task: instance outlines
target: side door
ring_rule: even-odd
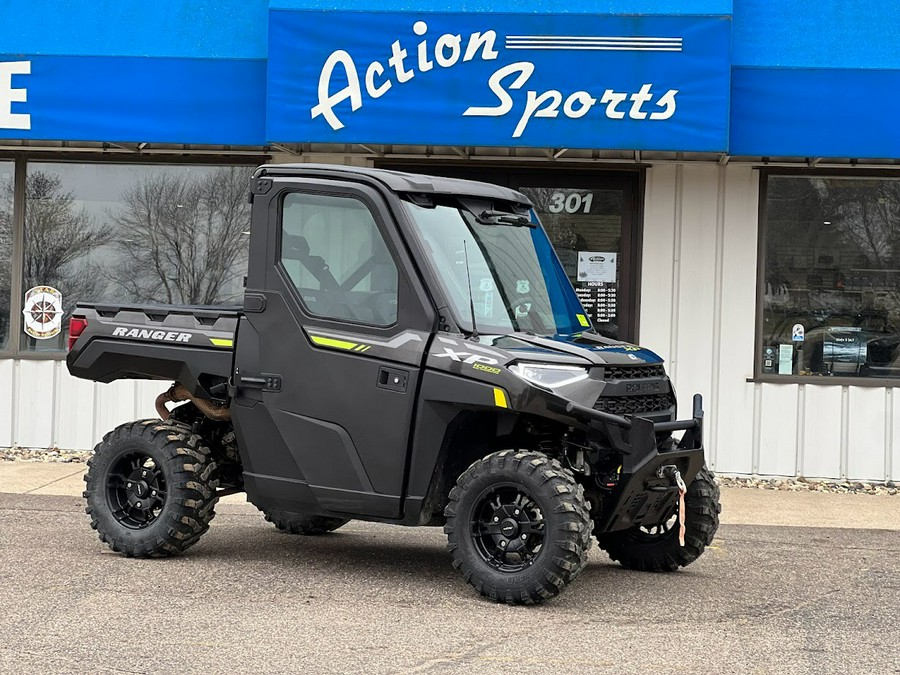
[[[325,179],[274,178],[270,191],[254,198],[250,261],[244,316],[239,326],[234,381],[236,392],[233,414],[242,449],[248,497],[259,505],[323,513],[356,514],[388,518],[399,517],[414,405],[427,345],[434,322],[434,312],[412,264],[385,197],[369,185]]]

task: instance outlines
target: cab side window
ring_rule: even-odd
[[[363,201],[350,197],[296,193],[288,193],[283,200],[280,250],[282,265],[298,292],[306,311],[317,316],[379,326],[391,325],[397,321],[398,282],[397,268],[371,213]]]

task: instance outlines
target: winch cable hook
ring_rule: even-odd
[[[678,516],[679,528],[679,546],[685,547],[685,534],[686,530],[685,523],[685,504],[686,486],[678,468],[674,465],[667,465],[660,468],[659,475],[665,477],[673,481],[679,492]]]

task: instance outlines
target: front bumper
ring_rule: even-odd
[[[658,422],[639,417],[622,417],[605,413],[572,403],[566,405],[567,413],[602,428],[623,458],[619,481],[603,499],[600,513],[596,520],[598,531],[604,532],[627,529],[634,526],[658,524],[670,516],[677,501],[678,489],[671,479],[664,474],[664,467],[673,466],[679,471],[685,483],[689,484],[704,465],[702,396],[695,394],[693,401],[693,416],[690,420]],[[677,446],[668,440],[658,444],[659,432],[686,431]]]

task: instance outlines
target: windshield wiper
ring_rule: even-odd
[[[493,208],[495,203],[489,200],[465,197],[457,197],[456,201],[463,210],[471,215],[478,224],[491,225],[500,225],[523,226],[534,228],[537,224],[532,222],[525,205],[510,204],[510,210],[500,210]]]
[[[536,223],[532,222],[528,215],[492,210],[486,210],[475,216],[479,223],[485,224],[510,225],[517,226],[536,227]]]

